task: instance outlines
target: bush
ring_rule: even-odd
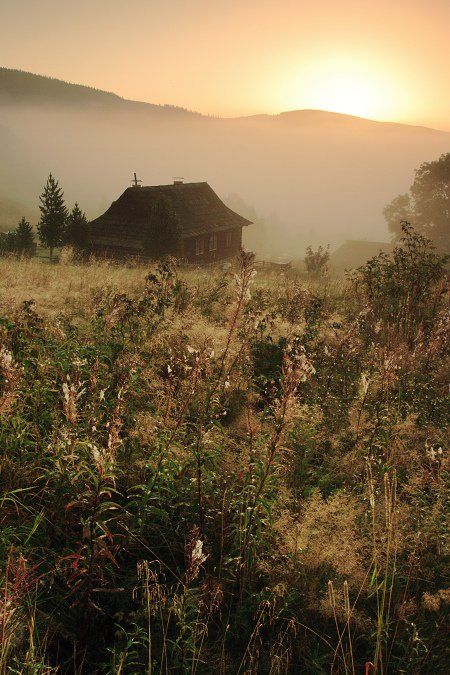
[[[0,274],[10,289],[0,317],[0,550],[0,670],[7,672],[115,673],[164,672],[196,673],[446,672],[445,612],[450,598],[445,584],[446,484],[447,449],[444,442],[447,421],[448,317],[441,289],[442,267],[426,243],[406,228],[404,245],[391,258],[372,262],[337,296],[319,282],[312,293],[297,280],[254,276],[252,257],[243,255],[236,274],[182,272],[171,259],[147,271],[108,265],[56,266],[10,258],[0,259]],[[437,299],[427,307],[426,296]]]
[[[318,278],[322,276],[326,273],[330,256],[329,251],[329,246],[326,248],[320,245],[315,252],[310,246],[308,246],[304,260],[307,273],[314,278]]]
[[[388,333],[393,327],[411,339],[419,329],[429,330],[436,316],[437,309],[441,302],[443,283],[446,277],[445,265],[447,257],[436,254],[432,242],[416,231],[405,221],[402,225],[402,235],[391,256],[381,253],[367,262],[364,266],[358,269],[354,278],[355,289],[362,293],[364,301],[370,309],[375,322],[383,322],[388,328]]]

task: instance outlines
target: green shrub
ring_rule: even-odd
[[[443,264],[424,241],[406,228],[405,241],[390,259],[378,258],[359,271],[357,281],[337,295],[319,282],[313,292],[298,281],[254,277],[252,257],[243,255],[235,275],[211,272],[193,277],[168,260],[147,272],[85,265],[75,267],[76,277],[94,275],[97,290],[87,288],[76,306],[68,305],[62,276],[73,272],[37,261],[3,258],[2,271],[28,281],[40,300],[4,304],[0,318],[0,631],[0,672],[122,673],[157,672],[221,673],[446,672],[445,614],[450,595],[445,585],[446,423],[448,348],[448,320],[442,292]],[[63,295],[57,313],[44,311],[42,301],[56,286]]]

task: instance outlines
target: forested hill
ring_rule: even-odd
[[[69,205],[78,201],[91,218],[97,217],[122,193],[136,171],[146,185],[170,183],[174,176],[184,176],[187,182],[207,181],[226,202],[240,203],[265,217],[266,226],[248,228],[248,247],[258,251],[263,237],[266,251],[272,255],[301,256],[307,245],[329,244],[337,246],[349,239],[387,240],[389,236],[382,214],[383,207],[400,193],[406,192],[412,183],[415,169],[423,162],[434,160],[450,149],[450,134],[422,127],[380,122],[323,111],[303,110],[236,118],[215,118],[176,107],[129,101],[114,94],[14,70],[0,69],[0,230],[11,226],[11,218],[1,206],[2,202],[17,205],[17,209],[38,217],[38,197],[48,174],[52,171],[60,182]]]
[[[196,114],[181,107],[166,105],[159,105],[127,100],[113,93],[78,84],[69,83],[58,79],[7,68],[0,68],[0,105],[15,104],[40,104],[78,106],[87,106],[134,110],[151,113],[156,112],[169,112],[190,115]]]

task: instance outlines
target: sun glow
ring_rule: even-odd
[[[334,60],[320,61],[306,67],[299,76],[298,72],[285,88],[284,97],[290,108],[299,107],[317,109],[377,119],[395,119],[399,108],[405,105],[405,92],[394,86],[394,79],[388,71],[384,72],[378,67],[371,67],[358,58]]]
[[[371,82],[364,78],[345,74],[338,74],[328,79],[319,83],[314,96],[316,102],[315,107],[336,112],[368,117],[372,115],[376,115],[380,107],[380,95],[378,90]]]

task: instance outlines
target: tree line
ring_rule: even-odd
[[[70,211],[67,207],[64,198],[64,194],[55,177],[50,173],[39,199],[40,218],[37,227],[37,232],[40,243],[50,251],[50,260],[53,260],[55,249],[64,246],[72,246],[80,255],[89,248],[90,240],[90,229],[88,220],[86,215],[77,202]],[[36,248],[34,231],[29,221],[23,217],[15,230],[5,233],[0,233],[0,253],[14,253],[20,255],[34,255]]]

